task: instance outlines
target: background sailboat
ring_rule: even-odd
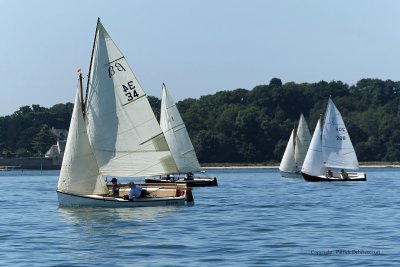
[[[131,177],[141,177],[176,172],[177,168],[160,127],[153,113],[145,93],[141,87],[124,57],[100,22],[98,20],[90,67],[86,97],[78,93],[75,102],[67,144],[57,189],[60,205],[132,206],[177,205],[185,202],[187,192],[185,186],[164,188],[145,185],[148,191],[152,193],[152,197],[134,201],[128,201],[121,198],[108,197],[109,191],[104,181],[106,176]],[[120,194],[128,194],[130,189],[126,187],[120,190]]]
[[[185,125],[175,103],[165,85],[163,83],[162,90],[161,112],[160,119],[160,125],[172,154],[176,164],[178,171],[169,173],[175,175],[157,178],[145,178],[146,183],[158,183],[162,182],[167,183],[175,182],[180,183],[186,183],[191,186],[212,186],[217,185],[217,179],[208,177],[194,177],[193,173],[201,171],[199,163],[193,146]],[[178,175],[180,174],[184,174],[186,176]]]
[[[306,155],[311,139],[311,135],[305,119],[302,113],[299,122],[297,129],[293,129],[286,148],[280,164],[279,170],[282,177],[295,178],[299,178],[302,176],[300,171]]]
[[[302,168],[302,174],[305,180],[310,181],[366,181],[366,174],[359,172],[341,172],[345,170],[350,170],[355,171],[359,169],[359,165],[355,151],[346,128],[342,117],[339,111],[334,104],[331,98],[329,98],[328,104],[322,128],[321,127],[321,118],[318,122]]]

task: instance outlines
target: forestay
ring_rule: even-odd
[[[322,139],[322,147],[324,163],[327,168],[334,168],[351,169],[355,170],[359,169],[359,166],[355,151],[344,123],[341,115],[339,111],[334,104],[330,97],[329,99],[327,110],[325,116]]]
[[[200,171],[200,166],[195,151],[184,123],[174,101],[166,88],[165,84],[163,84],[162,91],[161,113],[160,118],[160,125],[170,149],[179,171],[181,173]]]
[[[164,136],[151,108],[146,95],[124,57],[102,25],[99,20],[97,27],[89,76],[88,91],[85,113],[89,139],[91,144],[99,167],[100,175],[109,175],[125,177],[148,176],[177,172],[177,168],[170,152]]]

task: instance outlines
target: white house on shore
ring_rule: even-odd
[[[68,134],[68,130],[62,129],[55,129],[54,126],[51,130],[51,131],[57,138],[57,144],[51,146],[49,150],[45,153],[45,158],[51,158],[52,160],[52,164],[55,165],[61,165],[63,158]]]

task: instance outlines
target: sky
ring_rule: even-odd
[[[51,0],[0,0],[0,79],[0,116],[10,115],[23,106],[35,104],[47,107],[60,103],[73,102],[78,80],[77,69],[82,68],[83,75],[87,75],[96,25],[98,17],[127,60],[146,93],[161,98],[161,88],[163,81],[176,101],[215,93],[219,91],[243,88],[250,90],[259,84],[267,84],[274,76],[283,82],[310,83],[325,81],[339,80],[351,85],[364,78],[400,81],[400,1],[394,0],[236,0],[82,0],[57,1]]]

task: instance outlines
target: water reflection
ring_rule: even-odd
[[[135,222],[138,223],[142,222],[158,220],[165,217],[173,215],[180,209],[185,207],[173,206],[168,207],[161,207],[117,208],[58,208],[58,210],[63,217],[64,217],[66,222],[70,224],[95,223],[100,223],[103,225],[128,222],[131,223]]]

